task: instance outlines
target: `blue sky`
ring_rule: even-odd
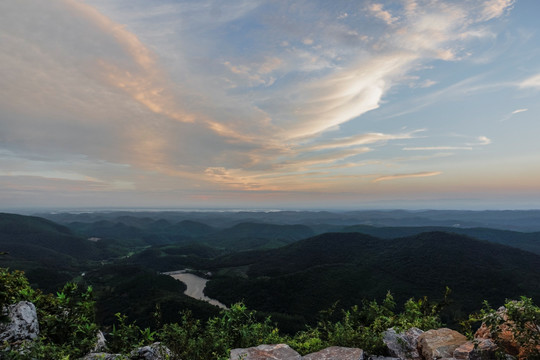
[[[540,2],[533,0],[475,0],[299,1],[63,0],[59,1],[21,0],[0,3],[0,202],[3,207],[147,207],[360,208],[540,208],[540,101],[540,29],[537,24]]]

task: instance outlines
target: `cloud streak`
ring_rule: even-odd
[[[396,180],[412,178],[417,178],[428,177],[437,176],[442,174],[442,172],[438,171],[434,171],[430,172],[423,172],[408,174],[400,174],[381,176],[373,180],[373,182],[378,182]]]
[[[199,2],[181,1],[156,4],[142,1],[64,0],[50,4],[21,1],[0,3],[0,79],[11,85],[0,90],[1,119],[0,147],[25,164],[21,168],[6,159],[4,177],[32,176],[103,184],[103,187],[134,189],[140,191],[200,190],[299,191],[303,187],[312,191],[339,191],[340,186],[354,189],[356,180],[369,187],[369,183],[401,178],[435,176],[443,172],[418,172],[413,165],[405,175],[382,176],[401,151],[473,150],[492,142],[484,135],[469,143],[429,146],[437,124],[427,126],[408,120],[378,122],[369,117],[393,101],[401,91],[427,91],[445,80],[421,71],[429,66],[464,61],[469,57],[468,46],[494,40],[489,26],[515,6],[512,0],[481,1],[472,5],[467,1],[410,0],[349,3],[333,6],[318,1],[295,4],[291,2],[243,1],[232,4],[209,0]],[[539,88],[537,76],[532,76],[518,84],[522,89]],[[28,158],[38,155],[44,157],[41,164]],[[39,12],[54,21],[41,22]]]

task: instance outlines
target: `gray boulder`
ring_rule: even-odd
[[[159,342],[157,342],[150,345],[139,348],[131,352],[130,359],[135,360],[164,360],[168,359],[172,357],[172,353],[167,347],[163,345]]]
[[[4,315],[7,315],[9,319],[7,323],[0,323],[0,342],[7,342],[11,343],[26,340],[34,340],[38,338],[39,332],[39,327],[36,309],[33,303],[26,301],[21,301],[19,303],[7,306],[3,311]]]
[[[141,347],[132,351],[129,356],[122,355],[118,354],[113,354],[102,352],[93,352],[78,360],[166,360],[171,359],[173,355],[171,351],[165,346],[158,342],[157,342],[147,346]]]
[[[230,356],[230,360],[277,360],[275,359],[284,360],[301,360],[302,356],[285,344],[276,344],[274,345],[260,345],[256,347],[235,349],[231,350]]]
[[[82,358],[78,359],[81,360],[124,360],[127,358],[126,357],[119,354],[112,354],[100,352],[98,353],[92,353],[88,354]]]
[[[96,343],[93,349],[92,348],[92,353],[96,353],[105,351],[107,348],[105,336],[101,330],[99,330],[96,336]]]
[[[336,347],[330,347],[317,352],[306,355],[301,360],[364,360],[364,355],[363,350],[358,348]]]
[[[383,341],[388,348],[390,355],[402,359],[417,360],[422,359],[417,349],[418,345],[418,339],[423,332],[424,331],[414,327],[403,333],[397,333],[392,327],[383,333]]]

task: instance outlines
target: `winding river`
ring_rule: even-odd
[[[169,275],[185,284],[187,288],[184,292],[184,294],[193,298],[199,300],[205,301],[215,306],[217,306],[223,309],[228,309],[225,305],[218,301],[219,300],[212,299],[204,295],[204,289],[208,280],[193,274],[185,272],[187,270],[181,270],[179,271],[169,272],[164,274]]]

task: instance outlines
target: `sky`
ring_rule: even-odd
[[[0,203],[1,209],[33,207],[275,208],[386,208],[525,209],[540,208],[540,69],[540,1],[534,0],[304,0],[293,1],[239,0],[8,0],[0,2]]]

